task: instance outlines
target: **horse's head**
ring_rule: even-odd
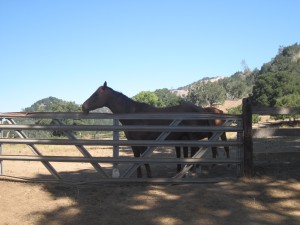
[[[96,90],[82,105],[82,111],[85,113],[89,113],[89,111],[106,106],[107,102],[107,91],[109,88],[107,87],[107,83],[105,80],[105,83]]]

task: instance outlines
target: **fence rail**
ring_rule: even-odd
[[[270,128],[265,127],[261,128],[253,128],[253,138],[267,137],[274,136],[299,136],[300,132],[300,129],[294,128],[293,129],[287,128]],[[270,116],[279,115],[300,115],[300,108],[292,108],[272,107],[251,106],[251,108],[252,114],[265,115],[272,115]]]
[[[157,120],[192,120],[211,119],[209,120],[216,119],[239,119],[243,118],[239,115],[223,114],[215,114],[183,113],[151,113],[132,113],[128,114],[128,113],[121,114],[99,113],[89,113],[89,114],[69,112],[34,112],[30,113],[20,112],[11,112],[9,113],[0,113],[0,118],[33,118],[42,119],[40,118],[47,119],[115,119],[120,120],[124,119],[129,120],[150,119]]]
[[[7,130],[39,130],[62,131],[66,130],[79,131],[137,131],[158,132],[156,131],[163,132],[213,132],[217,131],[232,132],[241,132],[244,130],[240,127],[224,126],[220,127],[204,126],[199,127],[183,126],[174,127],[166,126],[158,126],[160,125],[155,126],[147,125],[148,126],[142,125],[139,126],[135,125],[128,126],[124,125],[123,126],[103,125],[79,125],[81,126],[75,125],[50,125],[46,126],[38,125],[10,125],[4,124],[0,125],[0,129]]]
[[[172,177],[166,177],[157,179],[161,182],[164,178],[168,183],[172,179],[176,182],[186,180],[190,180],[184,176],[190,169],[192,164],[206,165],[209,164],[232,164],[236,165],[236,170],[235,175],[240,174],[243,166],[243,144],[242,137],[243,133],[242,120],[242,116],[234,115],[204,114],[198,114],[194,113],[186,114],[179,113],[163,114],[107,114],[93,113],[89,114],[77,113],[0,113],[0,131],[13,132],[17,133],[18,138],[5,137],[0,137],[0,145],[11,144],[24,144],[29,146],[34,152],[34,156],[10,155],[4,155],[0,153],[0,165],[2,160],[19,161],[41,161],[56,180],[63,180],[62,176],[57,171],[52,164],[52,162],[74,162],[89,163],[98,171],[101,176],[101,181],[109,181],[117,179],[121,181],[127,180],[140,181],[132,178],[137,167],[147,163],[152,165],[177,164],[185,165],[184,171]],[[199,147],[198,153],[196,153],[194,158],[175,158],[175,154],[164,158],[152,157],[154,150],[158,147],[175,147]],[[81,153],[83,157],[65,156],[51,156],[43,155],[37,146],[41,145],[74,145]],[[234,148],[236,152],[235,159],[217,159],[203,158],[208,148],[215,147],[228,146]],[[166,137],[173,132],[189,133],[194,132],[209,132],[214,134],[209,140],[166,140]],[[131,131],[148,132],[155,132],[159,134],[157,140],[134,140],[120,139],[120,132],[127,132]],[[120,146],[149,146],[142,156],[138,158],[120,156]],[[76,136],[73,132],[78,132],[81,131],[111,131],[109,139],[95,140],[87,139]],[[64,133],[65,138],[58,138],[54,137],[45,139],[29,138],[24,132],[27,131],[60,131]],[[212,120],[217,119],[224,121],[224,126],[182,126],[178,125],[183,120]],[[141,125],[123,126],[119,124],[121,119],[132,120],[164,120],[169,121],[170,125]],[[113,157],[93,157],[85,146],[111,146]],[[67,119],[82,120],[110,120],[112,125],[66,125],[62,122]],[[39,125],[32,122],[29,124],[22,124],[22,120],[37,120],[41,119],[50,119],[55,122],[50,125]],[[232,132],[237,134],[235,140],[225,141],[219,141],[219,137],[224,132]],[[100,163],[108,163],[113,165],[109,169],[102,167]],[[198,178],[191,182],[202,182],[206,179]],[[119,167],[120,163],[128,166],[123,170]],[[114,175],[116,169],[120,175]],[[148,179],[151,183],[156,179]]]
[[[274,107],[268,107],[256,106],[252,106],[252,112],[253,114],[266,115],[291,115],[300,114],[300,108],[298,107],[292,108]]]
[[[182,159],[172,158],[144,158],[142,159],[130,157],[121,157],[117,158],[107,157],[94,157],[90,158],[65,156],[26,156],[6,155],[2,155],[1,158],[3,160],[26,161],[37,161],[60,162],[75,162],[88,163],[92,162],[105,163],[149,163],[157,164],[166,163],[176,164],[180,163],[193,164],[197,163],[206,164],[213,164],[217,161],[213,159],[208,159],[186,158]],[[218,163],[228,163],[237,164],[241,162],[238,160],[226,159],[218,159]]]

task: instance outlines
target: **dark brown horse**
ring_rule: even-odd
[[[107,107],[114,113],[168,113],[172,112],[183,113],[185,112],[206,113],[205,110],[194,105],[190,104],[182,104],[177,106],[161,108],[157,108],[144,103],[137,102],[131,99],[119,92],[115,91],[111,88],[108,87],[106,81],[103,86],[101,86],[83,103],[82,108],[83,112],[87,113],[92,110],[103,107]],[[210,136],[212,134],[208,132],[190,133],[185,133],[173,132],[165,139],[170,140],[199,140]],[[160,132],[139,132],[132,131],[128,132],[125,132],[125,135],[128,140],[155,140],[160,134]],[[124,125],[169,125],[171,121],[169,120],[119,120]],[[131,146],[135,157],[140,157],[147,148],[147,146]],[[209,126],[209,121],[205,120],[199,120],[196,125],[201,126]],[[180,122],[180,125],[195,125],[195,121],[188,120]],[[145,165],[148,177],[151,177],[150,165],[146,164]],[[138,167],[137,172],[137,176],[140,177],[142,176],[141,169],[142,168]]]

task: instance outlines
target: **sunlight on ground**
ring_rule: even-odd
[[[156,223],[154,224],[161,225],[169,224],[174,225],[183,225],[184,223],[184,221],[180,220],[180,219],[167,216],[162,216],[164,217],[158,217],[153,220]]]

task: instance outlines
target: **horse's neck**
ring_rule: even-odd
[[[108,108],[115,114],[116,113],[134,113],[143,112],[143,109],[141,109],[141,103],[139,103],[129,98],[121,93],[120,93],[113,91],[112,92],[109,98]]]

